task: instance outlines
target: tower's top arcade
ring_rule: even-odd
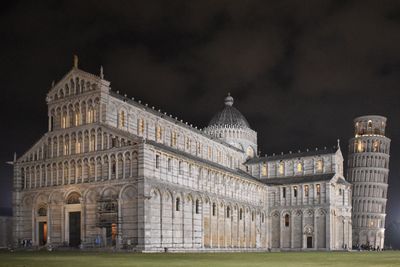
[[[364,116],[358,117],[354,119],[354,123],[355,137],[364,136],[385,136],[386,121],[387,121],[386,117],[381,116],[377,115],[366,115],[368,116]]]

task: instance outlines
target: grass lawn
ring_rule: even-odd
[[[101,252],[103,253],[87,252],[18,252],[12,253],[0,252],[0,266],[3,267],[62,267],[66,266],[77,267],[88,267],[93,266],[100,267],[127,266],[131,267],[136,266],[146,267],[155,266],[159,267],[180,266],[200,267],[201,266],[227,266],[231,267],[242,266],[277,266],[281,267],[322,266],[334,266],[367,267],[400,266],[400,252],[387,251],[389,252],[307,252],[299,253],[295,252],[279,253],[221,253],[177,254],[173,253],[163,254],[144,254]]]

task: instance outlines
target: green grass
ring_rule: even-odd
[[[69,266],[74,267],[88,267],[92,266],[101,267],[112,267],[116,266],[120,267],[129,266],[153,267],[186,266],[194,267],[211,266],[225,266],[229,267],[248,266],[272,266],[287,267],[318,266],[334,266],[367,267],[400,266],[400,252],[387,251],[389,252],[305,252],[299,253],[295,252],[279,253],[214,253],[182,254],[184,253],[152,254],[116,253],[74,252],[18,252],[12,253],[0,252],[0,267],[43,267],[65,267]]]

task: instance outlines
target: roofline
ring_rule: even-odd
[[[356,122],[370,119],[376,119],[383,120],[385,123],[387,120],[388,119],[384,116],[380,115],[362,115],[364,116],[359,116],[355,118],[354,118],[353,122],[356,123]]]

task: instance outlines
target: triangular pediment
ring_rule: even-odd
[[[47,101],[57,100],[64,97],[64,96],[76,94],[78,90],[93,90],[93,87],[98,88],[105,88],[103,87],[109,88],[110,82],[101,77],[82,70],[78,68],[73,67],[69,72],[62,77],[59,81],[54,84],[47,95]]]

